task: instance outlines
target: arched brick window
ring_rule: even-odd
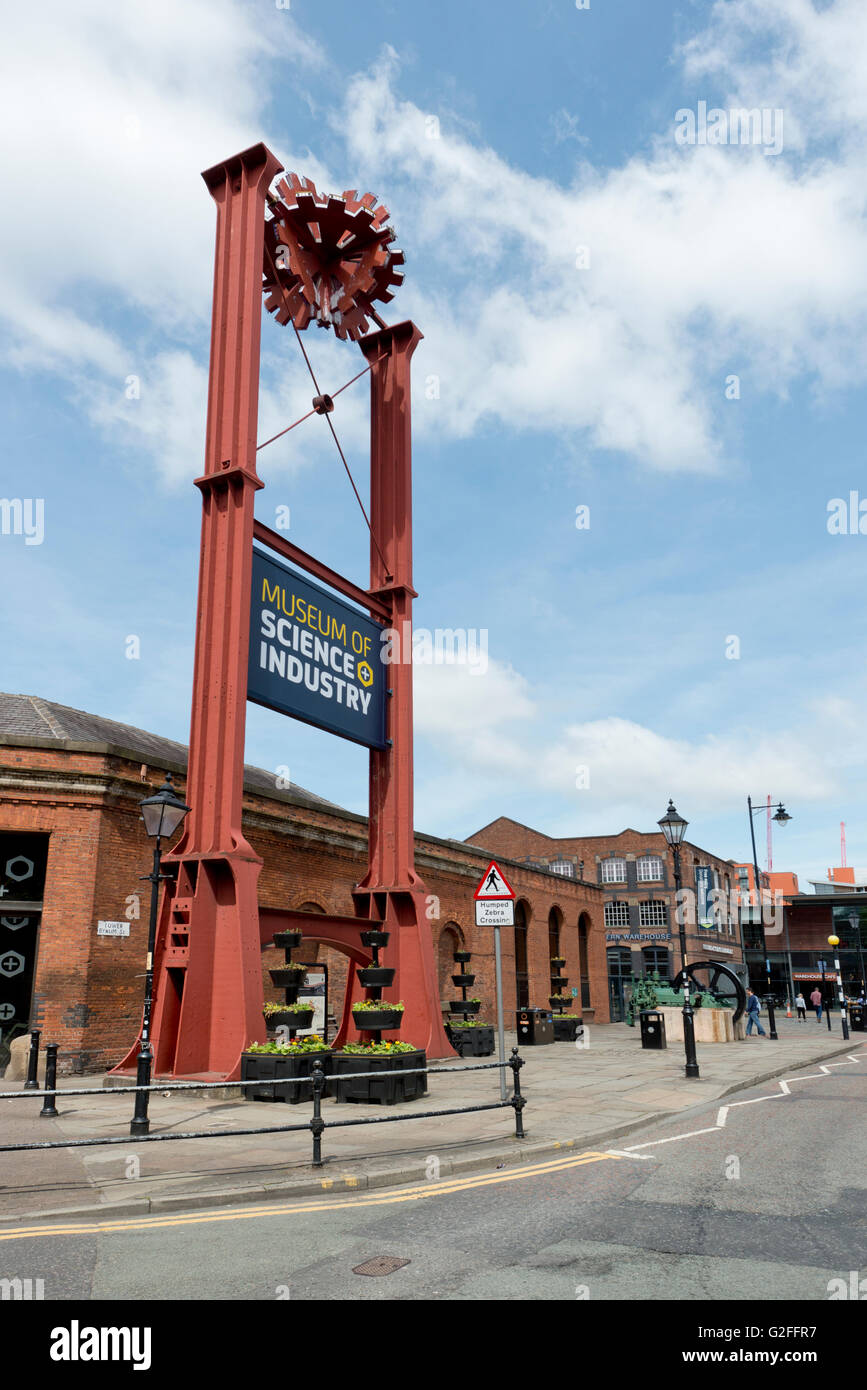
[[[589,974],[587,934],[591,924],[591,920],[587,912],[582,912],[579,919],[579,957],[580,979],[580,994],[582,1008],[591,1008],[591,999]]]
[[[552,907],[549,912],[548,925],[549,958],[558,956],[562,954],[560,950],[560,936],[562,920],[562,914],[558,908]]]
[[[455,988],[451,982],[451,975],[458,972],[458,968],[453,959],[454,952],[464,949],[463,935],[459,926],[453,922],[447,922],[441,931],[438,946],[438,974],[439,996],[442,1001],[455,997]]]
[[[514,928],[515,956],[516,1007],[520,1009],[527,1008],[529,1004],[528,940],[529,914],[526,902],[520,901],[515,904],[515,924]]]

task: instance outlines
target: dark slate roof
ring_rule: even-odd
[[[185,745],[126,724],[71,708],[32,695],[0,693],[0,745],[81,747],[88,746],[167,770],[186,769],[188,749]],[[297,804],[334,811],[355,817],[344,809],[296,785],[283,789],[276,789],[276,774],[260,768],[245,766],[245,786],[248,790]]]

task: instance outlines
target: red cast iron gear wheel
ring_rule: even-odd
[[[273,217],[266,222],[264,277],[265,308],[283,325],[291,320],[299,331],[307,327],[313,318],[321,327],[332,327],[339,338],[359,339],[367,330],[373,303],[391,301],[394,289],[403,282],[404,253],[392,247],[396,232],[387,222],[389,212],[368,192],[359,199],[354,189],[339,195],[320,195],[311,181],[291,172],[268,198]]]

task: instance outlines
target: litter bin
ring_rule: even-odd
[[[517,1011],[516,1018],[518,1044],[523,1045],[540,1045],[554,1042],[554,1034],[553,1015],[551,1009],[533,1008],[529,1008]]]
[[[863,1005],[853,1004],[849,1006],[849,1017],[850,1027],[852,1031],[867,1031],[867,1008]]]
[[[652,1010],[641,1010],[639,1015],[642,1048],[664,1050],[667,1046],[665,1034],[665,1017],[660,1011]]]

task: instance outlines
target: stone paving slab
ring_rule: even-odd
[[[0,1143],[116,1136],[123,1142],[91,1148],[0,1153],[0,1223],[72,1216],[98,1219],[397,1185],[546,1159],[564,1150],[603,1147],[654,1120],[676,1115],[745,1087],[865,1046],[867,1035],[856,1033],[844,1044],[838,1018],[830,1034],[824,1026],[781,1019],[778,1042],[753,1037],[733,1044],[699,1045],[700,1080],[685,1080],[681,1044],[659,1051],[642,1051],[638,1032],[623,1025],[595,1025],[588,1030],[588,1047],[565,1044],[523,1049],[524,1139],[515,1138],[513,1108],[396,1123],[326,1128],[323,1139],[324,1168],[313,1169],[310,1131],[231,1137],[225,1131],[262,1126],[307,1124],[312,1106],[245,1101],[230,1093],[153,1094],[150,1109],[154,1135],[204,1130],[224,1137],[155,1143],[132,1140],[127,1134],[135,1097],[101,1089],[98,1077],[65,1078],[58,1096],[59,1119],[40,1119],[41,1097],[0,1101]],[[394,1107],[322,1103],[325,1122],[387,1116],[499,1100],[497,1071],[466,1072],[456,1062],[431,1064],[455,1075],[431,1075],[427,1099]],[[63,1098],[63,1088],[94,1087],[93,1096]],[[0,1080],[0,1090],[21,1092],[23,1085]]]

